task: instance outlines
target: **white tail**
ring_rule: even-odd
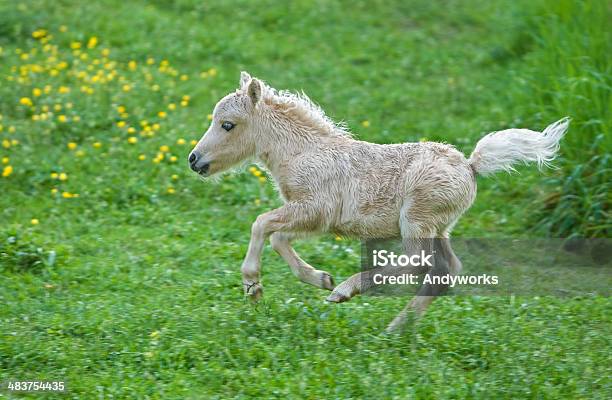
[[[513,165],[520,162],[526,163],[537,162],[539,168],[545,166],[550,167],[550,162],[554,159],[559,148],[559,142],[565,133],[569,125],[570,119],[566,117],[548,126],[542,133],[525,129],[510,129],[491,133],[482,138],[477,144],[468,161],[477,174],[485,176],[503,170],[509,172],[514,171]]]

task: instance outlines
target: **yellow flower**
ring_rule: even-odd
[[[362,121],[361,125],[366,128],[368,128],[370,125],[370,121],[366,120]]]
[[[176,109],[176,105],[175,103],[171,103],[168,105],[168,109],[170,110],[174,110]]]
[[[65,94],[70,92],[70,88],[65,86],[60,86],[58,90],[59,93],[61,94]]]
[[[132,60],[128,63],[128,68],[131,70],[135,70],[137,68],[137,64],[136,61]]]
[[[93,145],[94,148],[100,148],[102,145],[102,143],[98,142],[94,142]]]
[[[10,161],[9,157],[3,157],[2,160],[2,164],[8,164]]]
[[[8,165],[3,168],[2,176],[5,177],[7,177],[11,175],[13,171],[13,167],[9,165]]]
[[[338,241],[342,241],[342,237],[340,236],[335,236],[335,240]]]
[[[183,81],[187,81],[188,79],[188,75],[184,74],[180,76],[180,80]]]
[[[9,140],[5,139],[2,142],[2,146],[5,148],[10,148],[11,144],[11,142]]]
[[[208,114],[207,116],[207,120],[210,121],[212,121],[213,117],[213,114]]]
[[[53,179],[57,179],[58,177],[58,173],[53,172],[53,173],[50,174],[50,177]]]
[[[117,107],[117,111],[120,113],[125,113],[126,111],[126,107],[121,105]]]
[[[61,25],[59,28],[59,31],[63,33],[67,32],[68,30],[68,29],[65,25]]]
[[[43,89],[43,90],[45,94],[49,94],[52,90],[52,86],[50,85],[46,85]]]
[[[14,146],[18,145],[19,143],[19,141],[15,139],[11,139],[11,145]]]
[[[177,161],[177,157],[175,156],[171,156],[169,160],[171,161],[169,162],[175,162]]]
[[[183,107],[187,107],[189,103],[187,103],[189,102],[184,100],[180,102],[180,105]]]
[[[67,174],[63,172],[58,175],[58,179],[61,181],[66,181],[68,179],[68,175]]]
[[[125,92],[129,92],[131,90],[131,86],[128,84],[124,84],[122,88],[123,91]]]
[[[40,29],[33,32],[32,33],[32,37],[36,39],[40,39],[46,36],[47,35],[47,31],[44,29]]]
[[[34,88],[32,91],[32,93],[34,97],[38,97],[42,95],[42,90],[38,88]]]
[[[67,117],[64,115],[59,115],[58,117],[58,121],[62,123],[68,122],[67,121]]]
[[[199,142],[196,140],[191,140],[190,143],[193,147],[194,146]]]
[[[190,99],[191,99],[189,95],[184,95],[183,97],[182,95],[182,100],[185,101],[190,101]]]
[[[32,106],[33,104],[32,100],[31,99],[27,97],[24,97],[20,99],[20,104],[24,105],[25,106]]]
[[[148,65],[152,65],[156,62],[155,61],[153,58],[149,57],[146,62]]]
[[[146,159],[146,156],[143,154],[142,154],[138,156],[138,159],[142,161]]]
[[[217,72],[216,68],[211,68],[208,70],[208,74],[211,76],[214,76],[218,73]]]
[[[133,134],[136,133],[136,129],[133,127],[129,127],[127,131],[129,134]]]
[[[32,220],[30,221],[32,225],[37,225],[39,224],[39,220],[35,218],[32,218],[34,219],[30,219]]]
[[[79,42],[72,42],[70,45],[71,49],[76,50],[81,48],[81,43]]]
[[[253,174],[255,174],[256,170],[257,172],[258,170],[256,167],[252,166],[247,170]]]
[[[266,182],[266,178],[262,176],[261,175],[258,179],[260,183],[264,183]]]
[[[81,118],[79,118],[81,117],[77,115],[73,117],[73,121],[75,122],[79,122]]]
[[[16,130],[17,129],[13,126],[9,126],[8,131],[10,133],[14,133]]]
[[[138,141],[138,139],[137,138],[132,136],[128,138],[128,143],[133,144],[137,143]]]
[[[175,193],[175,189],[173,187],[169,187],[167,190],[168,195],[169,194],[173,194]]]
[[[61,111],[62,107],[61,104],[55,104],[54,106],[54,110],[57,112]]]
[[[156,84],[152,86],[152,90],[154,91],[158,91],[160,90],[160,86]]]
[[[52,188],[51,190],[51,194],[56,194],[58,191],[58,189],[56,188]]]
[[[79,150],[75,152],[75,154],[77,157],[81,157],[85,156],[85,151],[81,150]]]
[[[252,172],[254,176],[259,177],[261,177],[263,175],[261,171],[259,170],[254,170],[256,171]]]
[[[124,121],[118,121],[117,123],[117,127],[122,128],[126,125],[126,122]]]
[[[73,142],[69,142],[67,145],[67,147],[71,150],[72,150],[76,149],[77,145],[77,143]]]
[[[71,198],[75,196],[72,193],[68,192],[62,192],[62,197],[65,198]]]
[[[98,42],[98,41],[97,37],[94,36],[90,38],[87,44],[87,47],[90,49],[95,48]]]
[[[73,103],[69,102],[68,103],[67,102],[65,106],[67,109],[71,109],[73,107]]]
[[[167,113],[163,111],[159,111],[158,114],[159,117],[161,118],[165,118],[167,115]]]
[[[163,146],[160,146],[159,150],[162,152],[167,152],[171,149],[168,148],[170,147],[166,145],[161,145]]]
[[[256,206],[259,206],[261,204],[261,200],[259,199],[255,199],[254,203],[255,203]]]
[[[171,176],[172,180],[178,180],[179,178],[180,177],[176,174],[174,174]]]

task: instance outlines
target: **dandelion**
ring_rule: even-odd
[[[125,84],[122,86],[122,90],[125,92],[129,92],[131,90],[131,86],[129,84]]]
[[[59,28],[59,31],[63,33],[67,32],[68,30],[68,29],[65,25],[61,25]]]
[[[163,146],[160,146],[159,150],[162,152],[167,152],[171,149],[168,148],[170,147],[166,145],[161,145]]]
[[[75,196],[72,193],[68,192],[62,192],[62,197],[68,199],[68,198],[72,198]]]
[[[103,57],[108,57],[110,54],[110,50],[106,48],[102,50],[101,53]]]
[[[11,139],[11,145],[14,146],[18,145],[19,143],[19,141],[15,139]]]
[[[191,140],[190,143],[193,147],[194,146],[199,142],[196,140]]]
[[[8,139],[4,139],[2,142],[2,146],[7,149],[10,148],[11,144],[11,143]]]
[[[31,219],[30,223],[33,225],[37,225],[39,224],[39,220],[35,218]]]
[[[342,241],[342,237],[340,236],[335,236],[335,240],[338,241]]]
[[[254,203],[255,203],[256,206],[259,206],[261,204],[261,200],[259,199],[255,199]]]
[[[6,177],[10,176],[13,172],[13,167],[9,165],[6,165],[3,169],[2,173],[2,177]]]
[[[79,150],[75,152],[75,155],[78,157],[82,157],[86,155],[85,151],[81,150]]]
[[[73,117],[73,122],[79,122],[81,119],[81,117],[77,115]]]
[[[208,70],[208,74],[212,77],[216,76],[217,72],[217,69],[215,68],[211,68]]]
[[[88,40],[87,47],[90,49],[94,48],[98,44],[98,40],[96,36],[93,36]]]
[[[144,161],[146,158],[147,157],[143,154],[140,154],[138,157],[138,158],[140,161]]]
[[[66,181],[68,179],[68,175],[67,174],[63,172],[58,175],[58,179],[61,181]]]
[[[187,107],[189,103],[187,103],[189,102],[184,100],[180,102],[180,105],[183,107]]]
[[[9,157],[3,157],[2,160],[2,164],[8,164],[10,161]]]
[[[32,37],[35,39],[39,39],[43,38],[47,35],[47,31],[44,29],[40,29],[33,32],[32,33]]]
[[[125,121],[118,121],[117,123],[117,127],[121,128],[125,127],[126,123]]]
[[[70,92],[70,88],[65,86],[60,86],[58,90],[59,93],[62,94],[66,94]]]
[[[264,183],[266,182],[266,178],[264,176],[260,176],[258,179],[260,183]]]
[[[183,81],[187,81],[188,79],[188,75],[184,74],[180,76],[180,80]]]
[[[175,189],[172,187],[168,187],[167,192],[169,194],[173,194],[175,193]]]
[[[8,131],[10,133],[14,133],[16,130],[17,129],[13,126],[9,126]]]
[[[173,174],[171,177],[172,180],[178,180],[179,178],[179,176],[177,174]]]
[[[212,121],[213,117],[213,114],[208,114],[207,116],[207,120],[210,121]]]
[[[73,150],[77,148],[77,143],[73,142],[69,142],[67,145],[67,147],[71,150]]]
[[[137,138],[132,136],[128,138],[128,143],[131,144],[135,144],[139,141],[138,140]]]
[[[127,130],[127,131],[129,134],[133,134],[136,133],[136,129],[133,127],[129,127]]]
[[[153,58],[149,57],[146,61],[146,62],[148,65],[152,65],[156,62],[155,61]]]
[[[51,191],[51,195],[52,193],[53,195],[57,193],[58,191],[58,189],[57,188],[53,188],[49,191]]]
[[[161,118],[166,118],[167,114],[167,113],[163,111],[159,111],[158,113],[158,117]]]
[[[171,103],[168,105],[168,109],[171,110],[171,111],[176,109],[176,105],[175,103]]]
[[[177,157],[175,156],[171,156],[169,160],[171,162],[175,162],[177,161]]]
[[[42,95],[42,90],[38,88],[34,88],[32,91],[32,95],[35,97],[38,97]]]
[[[261,177],[263,175],[261,171],[259,170],[254,170],[256,171],[252,172],[254,176],[259,177]]]
[[[22,97],[19,102],[23,105],[26,106],[30,106],[30,108],[33,104],[32,100],[30,98],[26,97]]]
[[[179,138],[176,143],[179,145],[184,145],[186,143],[185,139],[181,138]]]
[[[133,71],[134,70],[137,68],[137,64],[136,61],[132,60],[128,62],[128,68]]]
[[[247,170],[253,174],[255,174],[256,170],[257,172],[258,170],[256,167],[252,166]]]
[[[81,43],[79,42],[72,42],[70,45],[71,49],[76,50],[80,49],[81,47]]]
[[[59,174],[54,172],[50,174],[50,177],[53,179],[57,179],[59,175],[57,175]]]
[[[102,144],[101,142],[94,142],[93,145],[94,148],[101,148]]]
[[[361,122],[361,124],[364,128],[368,128],[370,126],[370,122],[369,120],[365,120]]]
[[[160,86],[156,84],[152,86],[152,90],[154,91],[158,91],[160,90]]]
[[[58,117],[58,121],[62,123],[68,122],[67,121],[67,117],[64,115],[59,115]]]

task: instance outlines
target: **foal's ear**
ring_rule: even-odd
[[[257,105],[261,98],[262,92],[262,84],[260,80],[256,78],[252,78],[249,83],[247,90],[247,93],[251,101],[254,106]]]
[[[242,89],[246,87],[246,86],[251,80],[252,79],[250,74],[249,73],[245,71],[241,71],[239,84],[240,89]]]

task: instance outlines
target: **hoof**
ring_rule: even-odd
[[[251,301],[256,303],[257,302],[262,298],[263,294],[263,286],[259,283],[254,283],[249,285],[245,284],[245,294],[249,299]]]
[[[336,303],[341,303],[350,300],[350,297],[344,295],[337,292],[332,292],[326,299],[326,301]]]
[[[333,291],[335,287],[335,284],[332,276],[328,273],[324,272],[321,277],[322,288],[328,290]]]

